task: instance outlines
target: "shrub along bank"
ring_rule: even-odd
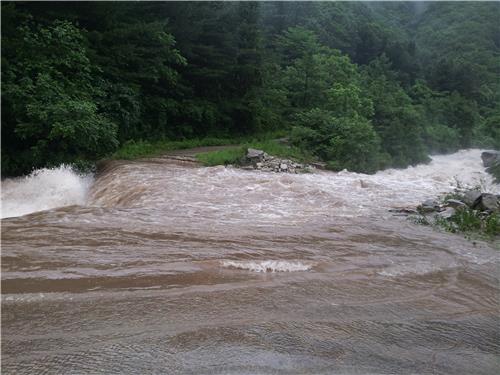
[[[305,154],[322,160],[333,170],[345,169],[370,173],[389,166],[400,167],[426,162],[428,152],[448,152],[473,146],[500,148],[500,106],[497,56],[500,52],[497,29],[499,3],[453,3],[265,2],[58,2],[16,2],[2,1],[2,176],[25,174],[36,168],[67,163],[86,165],[104,157],[127,158],[146,156],[177,148],[210,145],[249,143],[248,139],[234,142],[237,138],[278,131],[290,138],[292,148],[275,152]],[[280,147],[271,144],[254,148]]]

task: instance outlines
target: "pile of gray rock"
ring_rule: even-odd
[[[290,173],[304,173],[311,172],[315,169],[310,165],[298,163],[291,160],[274,157],[261,150],[249,148],[243,161],[241,168],[249,170],[258,170],[267,172]]]
[[[445,219],[451,218],[455,213],[457,209],[466,208],[478,211],[485,215],[488,215],[494,212],[500,212],[500,195],[498,195],[487,193],[483,193],[477,190],[470,190],[462,194],[459,199],[448,199],[441,203],[431,199],[425,201],[420,205],[417,208],[418,213],[426,215],[427,214],[436,214]]]

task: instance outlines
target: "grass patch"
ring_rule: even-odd
[[[239,137],[223,137],[225,138],[210,137],[198,138],[174,141],[174,140],[163,139],[155,141],[145,140],[131,140],[123,143],[117,151],[110,156],[111,159],[133,160],[138,158],[155,156],[167,152],[175,150],[209,146],[219,146],[240,144],[241,145],[259,144],[261,141],[270,150],[271,144],[275,141],[268,141],[285,136],[284,131],[275,131],[277,132],[258,133],[251,136]],[[247,146],[256,148],[258,146]]]
[[[500,236],[500,214],[496,213],[498,214],[493,214],[488,217],[485,221],[484,226],[484,230],[487,235],[492,237],[496,236]]]
[[[208,146],[215,146],[226,145],[234,143],[235,139],[207,138],[200,139],[194,139],[178,141],[162,140],[152,142],[140,140],[138,141],[126,141],[114,154],[110,155],[112,159],[119,159],[130,160],[144,157],[148,157],[158,155],[162,153],[174,150]]]
[[[240,146],[240,147],[231,148],[217,151],[201,153],[196,155],[197,160],[206,166],[226,165],[231,164],[239,164],[246,152],[246,148]]]
[[[438,216],[435,217],[434,222],[437,226],[441,227],[446,230],[453,233],[461,232],[465,233],[472,232],[480,232],[482,228],[482,219],[480,215],[480,212],[466,208],[461,208],[456,210],[455,214],[448,219],[445,219]]]
[[[266,139],[268,140],[253,140],[249,142],[246,142],[241,146],[228,149],[201,153],[196,156],[201,163],[206,166],[224,165],[233,164],[240,164],[244,157],[248,148],[252,148],[262,150],[270,155],[281,158],[288,159],[292,159],[298,162],[310,162],[314,158],[303,151],[295,147],[289,146],[274,140]]]
[[[460,208],[456,210],[455,214],[448,219],[445,219],[438,216],[434,217],[434,225],[452,233],[462,233],[469,238],[480,238],[488,240],[493,240],[500,235],[500,213],[493,213],[487,214],[468,208]]]
[[[411,218],[414,223],[422,225],[426,225],[452,233],[464,235],[468,240],[478,239],[492,241],[497,241],[500,236],[500,213],[495,213],[485,214],[469,208],[459,208],[448,220],[438,215],[430,216],[419,215]],[[496,242],[499,249],[500,249],[500,243]]]

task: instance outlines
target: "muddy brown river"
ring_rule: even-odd
[[[24,179],[2,180],[2,374],[500,374],[499,243],[475,241],[415,224],[388,211],[392,207],[412,206],[456,187],[482,185],[483,190],[500,193],[482,167],[479,150],[465,150],[452,155],[433,157],[432,163],[401,170],[386,170],[370,176],[348,172],[292,175],[257,172],[220,167],[203,168],[162,159],[110,163],[97,177],[77,175],[66,167],[39,171]]]

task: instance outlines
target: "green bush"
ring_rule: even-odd
[[[500,234],[500,214],[496,213],[498,214],[493,214],[489,215],[485,221],[484,226],[484,230],[487,235],[494,236],[499,236]]]
[[[93,81],[93,69],[87,54],[83,31],[69,21],[54,21],[51,25],[32,27],[25,25],[18,27],[18,36],[22,38],[24,49],[17,52],[14,59],[11,55],[13,51],[7,50],[5,60],[9,62],[2,69],[2,148],[5,154],[17,155],[15,164],[8,159],[7,164],[2,166],[2,174],[17,174],[29,172],[33,168],[72,162],[79,159],[94,160],[117,148],[117,125],[101,113],[95,101],[100,94]]]
[[[300,113],[296,116],[295,126],[292,132],[291,139],[292,143],[303,150],[307,150],[322,160],[327,162],[330,168],[335,170],[348,169],[352,171],[370,173],[374,172],[381,166],[382,158],[380,151],[380,141],[369,121],[360,116],[344,117],[335,117],[334,112],[318,109],[312,110]]]
[[[425,143],[430,152],[435,153],[446,153],[455,151],[460,148],[460,137],[457,130],[446,126],[441,124],[436,124],[425,127],[423,137]]]

